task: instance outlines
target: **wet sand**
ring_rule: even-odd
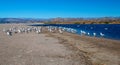
[[[71,48],[69,49],[79,50],[79,52],[82,52],[86,58],[90,61],[91,61],[92,65],[120,65],[120,51],[119,53],[120,49],[120,41],[118,40],[113,40],[101,38],[91,37],[86,36],[82,36],[75,34],[67,33],[63,33],[65,34],[51,34],[51,36],[57,38],[62,41],[65,46]],[[67,43],[64,43],[65,42]]]
[[[21,27],[28,27],[24,24],[0,24],[0,65],[120,65],[120,41],[116,40],[110,40],[108,39],[91,37],[83,36],[78,35],[65,32],[62,34],[56,33],[52,33],[46,32],[39,34],[37,34],[33,32],[29,33],[15,34],[12,36],[8,36],[1,30],[4,28],[9,28],[14,26]]]

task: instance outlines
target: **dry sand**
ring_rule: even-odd
[[[47,32],[39,34],[35,34],[34,32],[28,33],[19,34],[15,34],[12,36],[8,36],[3,32],[2,31],[3,28],[9,28],[14,26],[21,27],[26,27],[26,25],[24,24],[0,24],[0,65],[120,65],[120,41],[116,40],[112,40],[100,38],[90,37],[85,36],[81,36],[74,34],[64,32],[63,34],[55,33],[49,33]]]
[[[82,52],[80,57],[75,51],[69,49],[62,44],[60,44],[60,41],[58,39],[51,37],[46,33],[37,34],[33,32],[29,33],[21,33],[13,34],[12,36],[8,36],[1,30],[4,28],[10,28],[14,26],[21,27],[27,27],[23,24],[0,24],[0,65],[90,65],[90,62],[86,60],[86,59],[82,54]],[[78,58],[75,58],[76,57]]]

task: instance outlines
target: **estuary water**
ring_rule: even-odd
[[[88,36],[102,37],[111,39],[120,40],[120,24],[34,24],[31,26],[54,26],[58,27],[71,28],[77,31],[74,33],[81,35],[81,31],[82,32],[86,33],[84,34]]]

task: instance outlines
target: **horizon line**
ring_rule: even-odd
[[[51,17],[47,18],[43,17],[44,18],[40,17],[41,18],[37,17],[0,17],[1,18],[20,18],[23,19],[21,18],[26,19],[28,18],[29,20],[29,18],[34,19],[46,19],[59,18],[105,18],[106,17],[110,18],[114,17],[112,18],[120,17],[120,16],[102,16],[98,17]]]

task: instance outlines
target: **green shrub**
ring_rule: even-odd
[[[80,24],[80,22],[74,22],[74,24]]]
[[[105,24],[109,24],[109,22],[104,22]]]

